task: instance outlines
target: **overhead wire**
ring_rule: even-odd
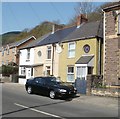
[[[50,2],[51,5],[55,10],[57,14],[58,16],[59,14],[60,19],[62,19],[65,24],[65,19],[64,18],[56,7],[53,2]]]

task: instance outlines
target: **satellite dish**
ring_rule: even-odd
[[[58,44],[56,44],[56,51],[58,54],[62,52],[62,47]]]

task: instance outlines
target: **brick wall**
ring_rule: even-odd
[[[105,59],[104,70],[105,68],[104,73],[104,79],[106,83],[106,84],[110,85],[114,85],[118,84],[118,73],[120,72],[119,65],[118,65],[120,60],[118,59],[120,59],[119,56],[120,56],[118,52],[119,50],[118,46],[119,46],[118,44],[119,40],[119,36],[117,34],[117,18],[116,20],[112,13],[112,11],[108,11],[110,12],[106,12],[105,15]]]

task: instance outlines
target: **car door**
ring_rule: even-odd
[[[46,92],[47,86],[46,86],[44,78],[40,77],[35,79],[36,85],[36,92],[42,94],[46,95]]]

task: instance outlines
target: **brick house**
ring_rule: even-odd
[[[120,84],[118,83],[120,79],[120,2],[116,2],[108,6],[103,9],[104,15],[104,70],[103,68],[104,72],[104,82],[108,85],[116,85]]]
[[[19,63],[19,49],[23,47],[24,47],[32,42],[36,39],[34,36],[29,36],[31,37],[28,37],[19,41],[5,45],[5,46],[0,47],[0,66],[3,65],[8,65],[10,63],[14,63],[18,65]]]

